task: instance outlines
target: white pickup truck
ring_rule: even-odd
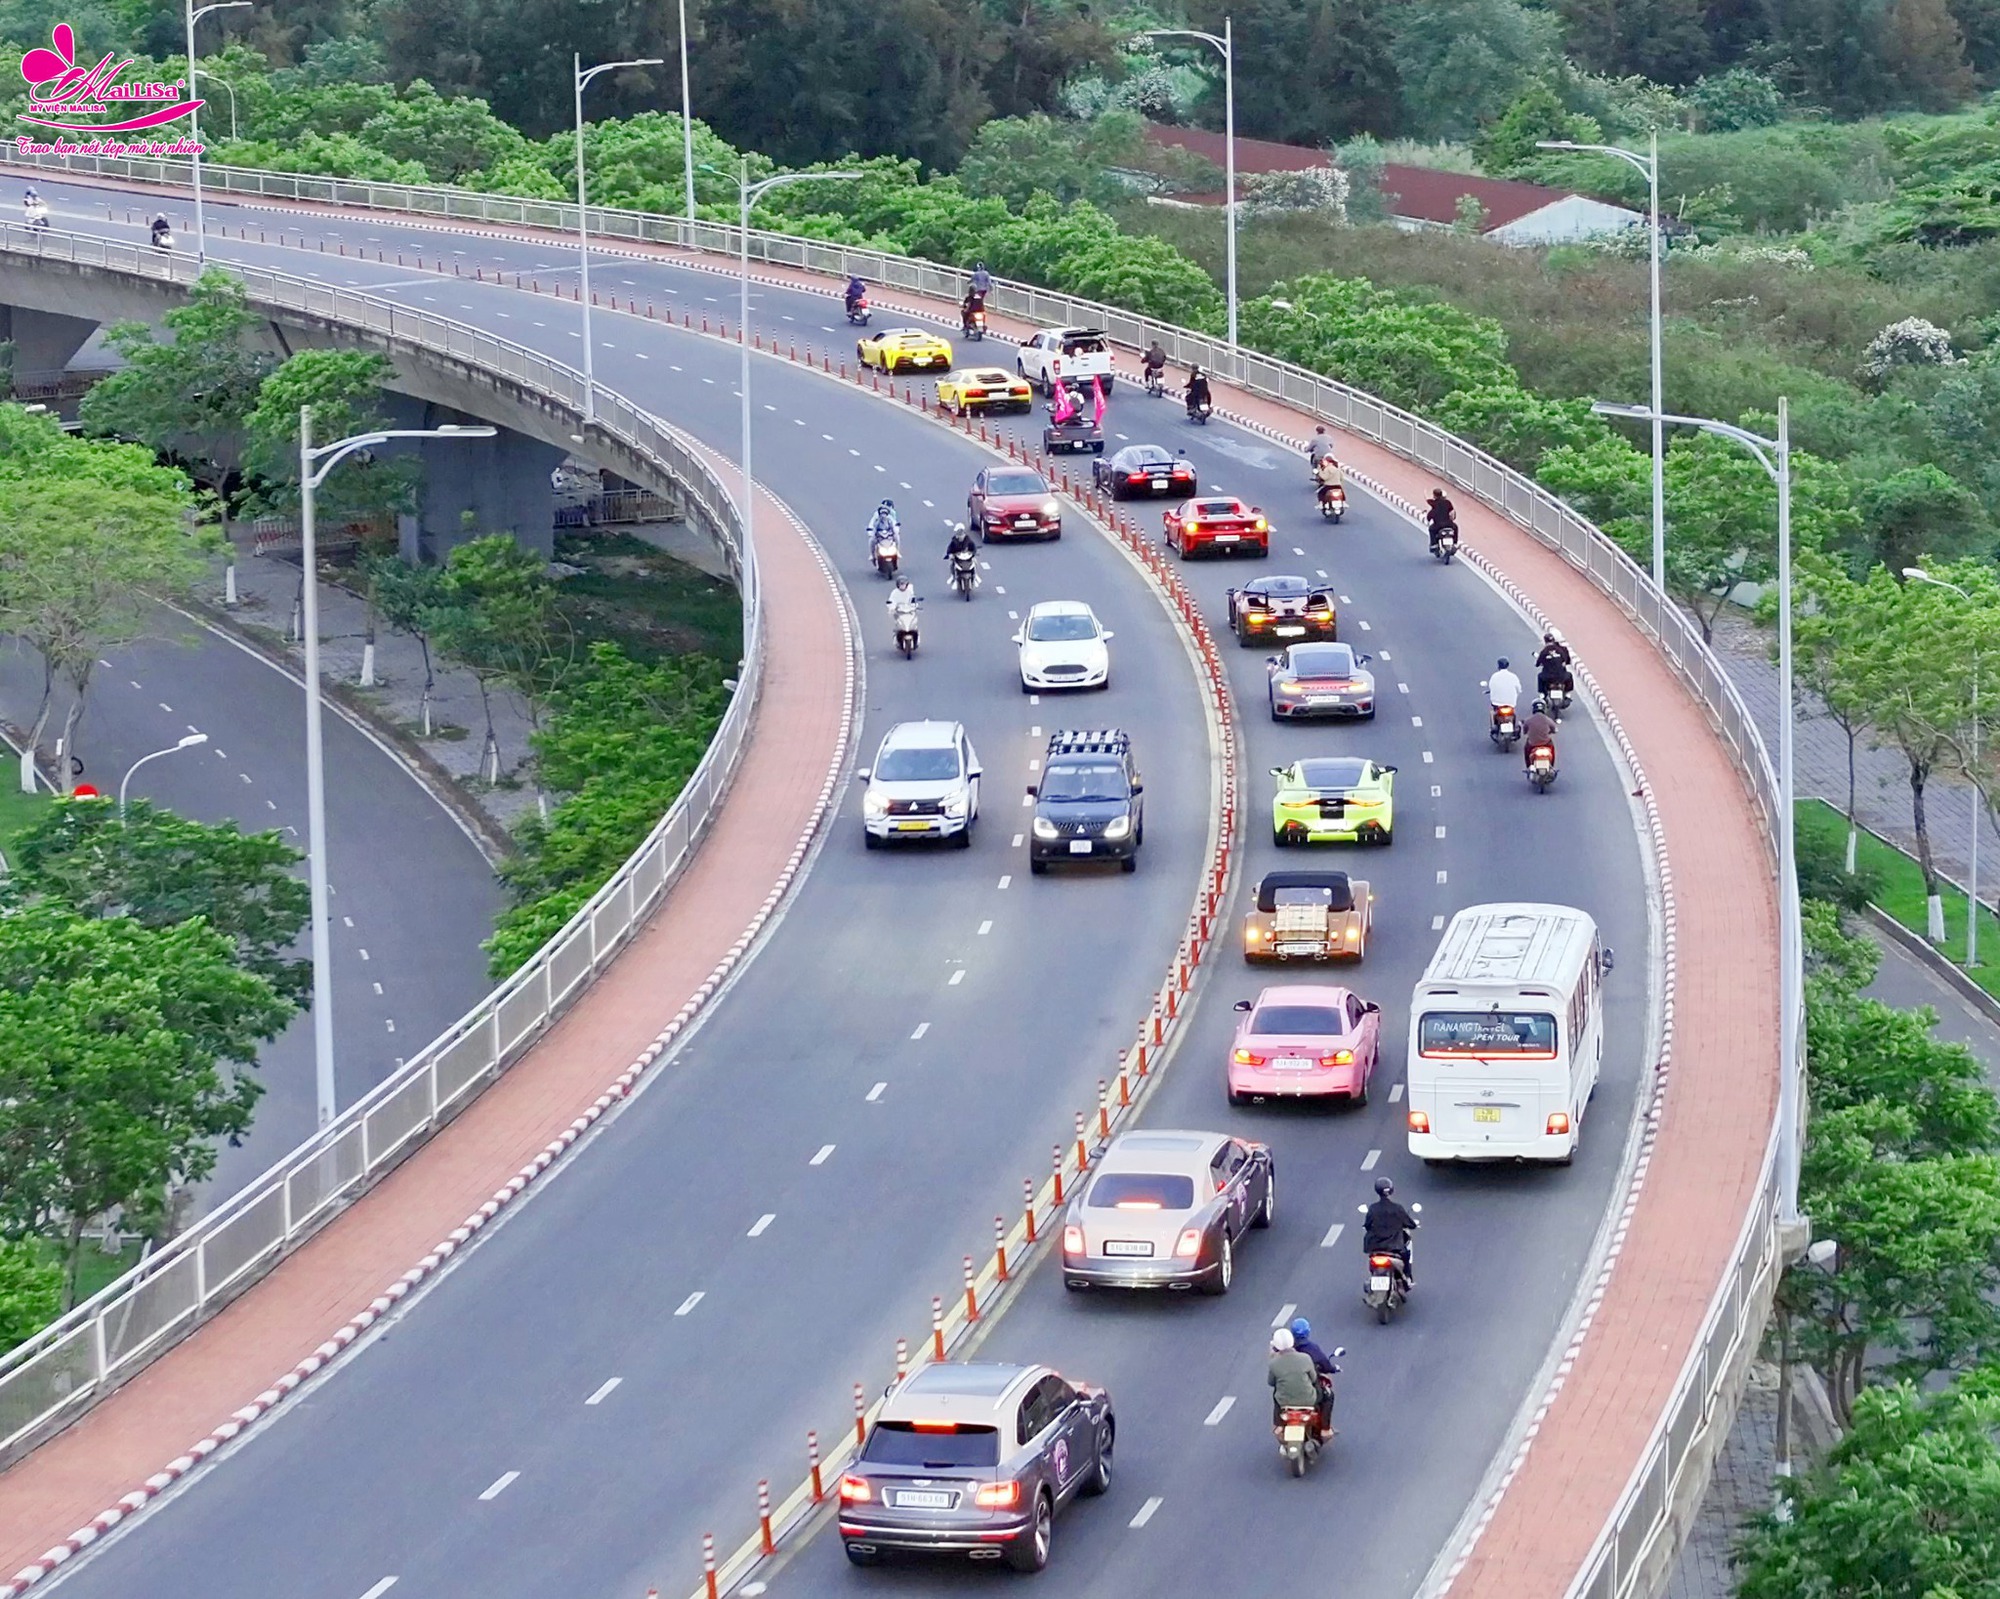
[[[1091,378],[1097,377],[1107,395],[1114,385],[1112,351],[1102,330],[1083,328],[1059,328],[1042,330],[1021,345],[1017,358],[1017,372],[1046,394],[1052,392],[1054,379],[1062,378],[1074,392],[1088,389]]]

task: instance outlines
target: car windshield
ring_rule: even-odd
[[[1308,646],[1294,646],[1290,652],[1290,666],[1292,671],[1302,676],[1319,677],[1348,677],[1355,669],[1355,661],[1351,647],[1344,644],[1324,644]]]
[[[1183,1175],[1110,1172],[1099,1176],[1090,1188],[1086,1203],[1090,1208],[1184,1211],[1194,1207],[1194,1185],[1191,1177]]]
[[[1039,474],[1029,471],[1002,471],[992,473],[988,480],[987,492],[996,495],[1028,495],[1045,494],[1049,491]]]
[[[1098,636],[1098,628],[1093,615],[1073,613],[1050,613],[1031,617],[1025,634],[1029,640],[1043,642],[1091,640]]]
[[[879,1421],[870,1433],[860,1458],[867,1463],[934,1469],[996,1466],[1000,1460],[999,1437],[997,1426],[969,1424],[931,1424],[901,1421]]]
[[[1350,789],[1362,785],[1367,762],[1356,759],[1320,759],[1301,762],[1298,767],[1305,786],[1317,789]]]
[[[1121,801],[1128,797],[1128,786],[1121,766],[1113,761],[1056,763],[1047,769],[1040,787],[1041,798],[1053,800],[1089,801]]]
[[[1251,1031],[1263,1035],[1321,1035],[1342,1033],[1345,1029],[1341,1013],[1335,1007],[1299,1004],[1270,1004],[1258,1008],[1253,1015]]]
[[[872,775],[877,781],[902,782],[955,779],[959,774],[958,756],[954,747],[906,747],[887,750],[882,753]]]

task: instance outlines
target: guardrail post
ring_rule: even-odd
[[[908,1368],[907,1347],[907,1339],[899,1336],[896,1341],[895,1364],[894,1368],[896,1380],[900,1381],[906,1376]]]
[[[811,1494],[814,1504],[822,1502],[824,1495],[820,1457],[816,1430],[809,1430],[807,1435]]]
[[[703,1536],[703,1553],[705,1584],[707,1599],[719,1599],[715,1555],[714,1536],[706,1532]]]
[[[857,1447],[865,1442],[865,1417],[866,1409],[864,1397],[863,1384],[857,1380],[853,1385],[854,1419],[854,1428]]]
[[[976,1298],[974,1282],[974,1271],[972,1257],[968,1254],[963,1257],[963,1275],[967,1322],[977,1321],[980,1314]]]
[[[1003,1283],[1009,1280],[1006,1246],[1004,1216],[995,1216],[995,1241],[996,1280]]]
[[[772,1528],[769,1479],[760,1479],[758,1485],[758,1507],[761,1550],[766,1557],[775,1554],[775,1545]]]
[[[1037,1242],[1037,1231],[1036,1210],[1032,1180],[1025,1177],[1023,1181],[1024,1203],[1025,1239],[1026,1245],[1031,1246]]]
[[[1106,1079],[1100,1078],[1097,1086],[1098,1108],[1097,1112],[1098,1134],[1100,1139],[1109,1138],[1108,1096]]]
[[[932,1341],[933,1359],[941,1363],[946,1357],[943,1329],[942,1297],[934,1295],[932,1309]]]
[[[1075,1116],[1075,1147],[1079,1176],[1086,1170],[1088,1163],[1088,1156],[1084,1115],[1083,1111],[1076,1111]]]
[[[1054,1187],[1053,1202],[1057,1207],[1064,1203],[1063,1158],[1061,1145],[1052,1146],[1052,1160]]]

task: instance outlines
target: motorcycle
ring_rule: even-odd
[[[1432,544],[1432,552],[1435,558],[1444,564],[1450,564],[1457,551],[1459,539],[1458,530],[1454,524],[1447,524],[1438,530]]]
[[[962,334],[968,341],[975,342],[983,341],[986,327],[986,314],[983,308],[964,314],[962,318]]]
[[[1526,766],[1527,777],[1532,787],[1539,793],[1546,793],[1558,775],[1555,763],[1555,752],[1552,745],[1535,745],[1528,750]]]
[[[1330,1441],[1331,1430],[1322,1431],[1321,1412],[1317,1408],[1287,1407],[1280,1408],[1273,1430],[1282,1456],[1292,1477],[1302,1478]],[[1330,1399],[1333,1392],[1332,1377],[1322,1372],[1318,1378],[1322,1392]],[[1346,1352],[1344,1347],[1335,1347],[1331,1357],[1336,1360]]]
[[[951,584],[965,602],[969,602],[979,582],[975,555],[970,550],[952,554],[949,561]]]
[[[1515,707],[1510,705],[1494,707],[1489,735],[1495,746],[1503,752],[1510,751],[1521,735]]]
[[[1205,426],[1213,410],[1212,402],[1204,401],[1199,403],[1189,402],[1186,407],[1188,419],[1191,423]]]
[[[870,316],[868,298],[864,295],[846,301],[845,306],[846,319],[851,325],[862,326],[868,325]]]
[[[870,556],[875,569],[882,578],[893,580],[900,565],[899,539],[895,533],[884,531],[871,534]]]
[[[175,249],[175,241],[171,230],[158,230],[153,233],[151,242],[154,248],[170,252]]]
[[[1405,1305],[1411,1286],[1402,1259],[1392,1252],[1371,1250],[1367,1252],[1368,1274],[1363,1287],[1363,1302],[1376,1313],[1378,1324],[1387,1324],[1393,1314]],[[1421,1203],[1411,1206],[1412,1215],[1421,1215]],[[1368,1207],[1363,1205],[1357,1207],[1364,1216]]]
[[[46,203],[38,199],[24,203],[25,223],[31,228],[38,231],[46,231],[50,225],[50,215]]]
[[[1336,484],[1324,484],[1319,487],[1317,496],[1320,513],[1325,520],[1338,523],[1343,519],[1347,508],[1347,501],[1344,488]]]
[[[1559,719],[1567,712],[1573,700],[1573,689],[1569,684],[1557,683],[1546,688],[1541,692],[1549,714],[1553,717]]]
[[[1156,398],[1163,397],[1166,391],[1163,369],[1148,366],[1143,369],[1143,381],[1145,391],[1149,397]]]
[[[896,646],[906,660],[913,658],[918,648],[919,634],[915,608],[899,614],[892,614]],[[920,607],[922,602],[920,598],[916,603]]]

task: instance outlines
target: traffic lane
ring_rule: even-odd
[[[1939,1038],[1969,1047],[1985,1064],[1989,1079],[2000,1085],[2000,1026],[1964,998],[1953,985],[1874,926],[1860,920],[1855,927],[1875,945],[1880,955],[1876,977],[1865,993],[1897,1008],[1931,1007],[1938,1019],[1933,1031]]]
[[[746,1037],[716,1047],[729,1061],[709,1103],[699,1100],[700,1073],[667,1078],[628,1115],[675,1099],[671,1124],[631,1158],[642,1163],[680,1145],[672,1133],[691,1124],[711,1131],[689,1160],[715,1163],[713,1172],[674,1162],[671,1188],[653,1205],[623,1162],[601,1151],[552,1192],[602,1192],[605,1211],[594,1231],[628,1233],[635,1205],[642,1214],[673,1213],[687,1192],[741,1192],[762,1182],[762,1163],[779,1161],[768,1105],[791,1114],[802,1080],[796,1063],[829,1055],[828,1038],[866,1055],[866,1064],[840,1100],[840,1116],[874,1118],[879,1146],[861,1142],[857,1163],[867,1187],[853,1206],[769,1230],[754,1245],[734,1224],[716,1245],[751,1249],[757,1295],[770,1300],[770,1266],[778,1250],[780,1282],[797,1280],[803,1296],[779,1318],[788,1327],[837,1323],[843,1293],[869,1322],[851,1335],[851,1356],[829,1361],[839,1372],[802,1372],[788,1419],[773,1409],[769,1452],[774,1476],[797,1469],[806,1425],[832,1438],[855,1366],[885,1371],[895,1335],[923,1326],[929,1298],[921,1288],[949,1289],[966,1246],[976,1247],[1021,1176],[1041,1170],[1053,1101],[1086,1102],[1113,1049],[1129,1035],[1176,938],[1206,838],[1207,754],[1186,732],[1201,722],[1183,647],[1156,601],[1138,590],[1124,558],[1106,541],[1077,529],[1058,544],[994,552],[995,573],[1012,576],[1032,567],[1050,573],[1049,584],[1092,601],[1119,630],[1120,679],[1086,700],[1095,720],[1114,714],[1133,727],[1148,759],[1149,792],[1170,802],[1149,831],[1145,865],[1136,879],[1084,873],[999,885],[1022,870],[1015,835],[984,824],[974,849],[864,854],[850,798],[844,820],[773,945],[744,983],[788,971],[792,993],[732,996],[698,1037],[704,1048],[740,1016]],[[866,751],[886,720],[959,700],[994,707],[991,718],[963,712],[1005,799],[1023,799],[1029,761],[1040,754],[1029,717],[1052,718],[1052,705],[1020,695],[999,606],[984,597],[946,611],[914,663],[878,659],[872,649]],[[217,1535],[240,1543],[255,1525],[280,1534],[267,1556],[245,1554],[245,1572],[279,1570],[297,1555],[282,1507],[294,1489],[269,1492],[280,1467],[267,1465],[219,1506],[199,1481],[144,1546],[151,1575],[162,1561],[184,1563],[152,1540],[171,1538],[189,1559]],[[575,1305],[593,1297],[588,1288],[524,1286],[544,1261],[553,1269],[579,1254],[574,1247],[523,1248],[528,1265],[495,1265],[503,1296],[550,1308],[556,1328],[536,1328],[494,1365],[511,1389],[544,1393],[549,1363],[565,1372],[578,1357],[573,1333],[564,1335]],[[646,1279],[663,1284],[656,1300],[629,1307],[646,1326],[701,1319],[706,1324],[725,1329],[695,1364],[731,1368],[742,1345],[742,1320],[705,1322],[705,1299],[683,1319],[673,1316],[703,1272],[699,1260],[680,1268],[678,1236],[645,1241]],[[788,456],[810,488],[794,498],[815,525],[857,522],[855,506],[873,504],[849,487],[862,469],[840,439],[811,438]],[[721,1506],[744,1497],[754,1477],[746,1464],[732,1496],[726,1492],[734,1464],[757,1452],[758,1439],[727,1406],[705,1436],[719,1449],[713,1459],[677,1439],[674,1461],[687,1461],[692,1505],[699,1489],[722,1495]],[[422,1448],[421,1442],[380,1441],[407,1405],[352,1402],[370,1421],[360,1438],[323,1444],[306,1452],[316,1474],[326,1459],[382,1448],[391,1459]],[[490,1380],[465,1415],[452,1414],[441,1429],[447,1436],[486,1442],[492,1455],[525,1430],[520,1416],[493,1416]],[[460,1361],[478,1329],[509,1314],[431,1311],[395,1336],[437,1332],[443,1361]],[[395,1524],[370,1504],[352,1505],[324,1522],[332,1543],[314,1552],[314,1565],[345,1571],[355,1551],[342,1546],[337,1528]],[[900,1232],[867,1234],[866,1248],[823,1283],[811,1273],[838,1248],[853,1217],[907,1218]],[[972,455],[964,442],[910,435],[909,458],[956,486],[969,475],[951,454]],[[952,939],[938,917],[952,921],[961,943],[999,938],[956,985],[940,960]],[[974,1126],[991,1149],[991,1182],[975,1181],[952,1140]],[[881,586],[867,575],[858,537],[845,552],[837,539],[834,564],[860,588],[862,604]],[[834,1145],[833,1165],[860,1136],[816,1117],[810,1146]],[[692,364],[673,393],[712,412],[725,403],[706,388]],[[660,1543],[682,1560],[698,1545],[699,1517]],[[905,1044],[911,1051],[911,1081],[904,1083],[880,1064],[879,1055]],[[733,1124],[756,1129],[746,1151],[728,1149],[713,1130]],[[386,1396],[438,1387],[424,1373],[390,1380]],[[866,435],[879,442],[880,426],[913,429],[929,425],[893,410]],[[969,925],[961,914],[981,892],[999,908]],[[972,1195],[962,1218],[940,1224],[946,1196]],[[911,1213],[909,1186],[935,1192],[940,1201]],[[426,1502],[418,1519],[434,1526],[452,1506]],[[1019,1033],[994,1025],[984,1004],[990,997]],[[771,1358],[797,1364],[795,1346],[781,1338]],[[886,1281],[920,1286],[894,1301],[879,1285]],[[440,1407],[427,1406],[423,1434],[440,1431]],[[473,1260],[522,1235],[511,1225]],[[983,806],[988,821],[1011,821],[1005,804]],[[494,1551],[509,1572],[520,1566],[516,1548]],[[814,1238],[808,1219],[833,1228],[831,1239]],[[508,1591],[506,1571],[492,1573],[491,1591]],[[475,1557],[457,1550],[450,1556],[456,1573]],[[1012,723],[997,747],[985,728]],[[245,1494],[260,1506],[246,1519],[238,1513]],[[677,1372],[670,1387],[685,1393],[692,1379]],[[641,1484],[650,1501],[661,1467]],[[1103,918],[1087,915],[1108,903],[1118,908]],[[782,412],[759,423],[787,426]],[[926,1040],[908,1039],[927,1020]]]
[[[476,1002],[488,986],[481,943],[503,897],[487,862],[451,816],[377,746],[337,717],[325,724],[337,1079],[342,1104],[359,1097]],[[277,828],[302,849],[306,827],[302,689],[260,659],[204,631],[188,627],[184,637],[148,640],[117,651],[97,673],[80,731],[87,779],[112,795],[130,764],[197,729],[209,742],[147,765],[133,776],[130,792],[202,821],[234,821],[247,832]],[[231,1194],[310,1134],[317,1122],[311,1020],[305,1011],[260,1053],[258,1075],[266,1088],[250,1132],[240,1145],[223,1145],[203,1203]],[[40,694],[40,664],[18,645],[0,652],[0,703],[12,720],[28,721]],[[70,701],[59,691],[57,718]]]
[[[1398,843],[1387,850],[1275,850],[1252,798],[1238,917],[1257,876],[1274,866],[1325,862],[1367,877],[1379,895],[1368,957],[1347,981],[1383,1006],[1383,1062],[1371,1104],[1361,1111],[1230,1110],[1222,1092],[1222,1064],[1234,1023],[1227,1001],[1317,974],[1241,968],[1225,953],[1144,1122],[1246,1131],[1272,1144],[1279,1171],[1280,1219],[1240,1254],[1238,1284],[1226,1299],[1065,1293],[1052,1265],[1039,1273],[980,1349],[981,1358],[1047,1360],[1112,1390],[1121,1418],[1120,1491],[1065,1518],[1049,1579],[1062,1591],[1153,1591],[1210,1580],[1241,1585],[1229,1532],[1258,1525],[1272,1573],[1303,1569],[1336,1553],[1365,1592],[1412,1591],[1475,1489],[1556,1333],[1611,1192],[1645,1063],[1644,886],[1621,775],[1601,737],[1572,715],[1563,740],[1563,779],[1547,797],[1531,793],[1513,756],[1492,753],[1475,689],[1484,648],[1520,653],[1523,623],[1469,569],[1434,569],[1419,538],[1371,502],[1317,546],[1351,594],[1348,616],[1386,651],[1414,709],[1373,726],[1279,727],[1256,717],[1262,654],[1225,651],[1245,715],[1245,766],[1254,776],[1305,749],[1365,751],[1424,781],[1399,787]],[[1605,941],[1629,954],[1608,985],[1609,1047],[1584,1149],[1572,1169],[1423,1168],[1407,1156],[1400,1101],[1409,995],[1439,936],[1430,924],[1469,903],[1520,896],[1579,903],[1599,918]],[[1264,1493],[1302,1490],[1282,1480],[1269,1433],[1263,1366],[1270,1326],[1289,1305],[1311,1317],[1322,1342],[1349,1345],[1339,1405],[1342,1441],[1313,1475],[1335,1483],[1304,1517],[1272,1517]],[[1379,1173],[1397,1177],[1399,1196],[1425,1202],[1428,1226],[1418,1240],[1419,1292],[1394,1326],[1378,1328],[1360,1300],[1359,1206]],[[830,1536],[800,1554],[790,1592],[862,1590]],[[898,1591],[949,1591],[976,1571],[921,1565],[896,1577]],[[1199,563],[1187,572],[1214,617],[1226,573]],[[1164,1507],[1136,1529],[1129,1522],[1156,1496]],[[1423,598],[1375,608],[1376,594]]]

